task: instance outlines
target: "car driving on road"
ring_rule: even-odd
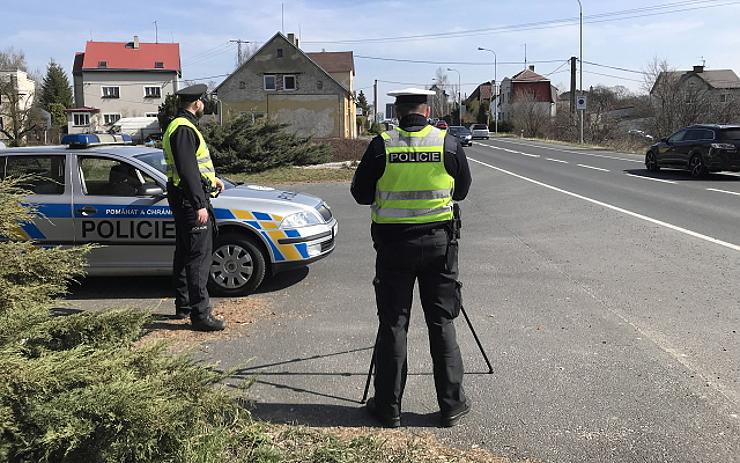
[[[490,135],[488,128],[485,124],[471,124],[470,128],[472,135],[472,139],[489,139]]]
[[[463,146],[472,146],[472,134],[469,129],[463,126],[450,126],[447,133],[449,133],[457,138]]]
[[[88,255],[88,274],[113,276],[134,275],[162,275],[171,273],[175,234],[175,225],[166,197],[166,166],[163,151],[142,146],[121,146],[130,143],[130,138],[121,135],[81,134],[65,136],[66,146],[23,148],[0,150],[0,178],[33,176],[23,183],[32,193],[27,202],[37,206],[40,216],[31,223],[21,224],[16,238],[33,240],[40,246],[101,244]],[[295,192],[254,185],[241,185],[224,179],[225,189],[212,203],[219,232],[215,243],[208,287],[216,295],[244,295],[256,290],[265,277],[286,269],[304,266],[326,256],[334,250],[337,223],[330,208],[322,199]]]
[[[740,172],[740,125],[703,125],[695,125],[682,129],[652,145],[646,153],[645,162],[646,168],[654,173],[662,168],[670,168],[688,170],[692,177],[698,178],[709,172],[729,171]]]

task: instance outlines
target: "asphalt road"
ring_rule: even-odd
[[[425,329],[417,301],[409,339],[410,375],[404,400],[404,426],[431,430],[449,444],[462,447],[477,445],[510,457],[559,462],[740,462],[740,213],[740,175],[714,175],[699,181],[677,172],[646,173],[640,156],[504,139],[479,142],[467,150],[475,182],[463,209],[463,237],[460,266],[466,308],[496,368],[490,376],[464,320],[456,324],[467,371],[465,386],[475,408],[461,426],[448,430],[436,429],[436,405]],[[257,322],[244,337],[208,345],[207,353],[225,367],[240,367],[237,377],[256,380],[249,394],[257,402],[256,415],[269,420],[323,426],[358,426],[371,424],[359,407],[376,326],[372,284],[374,255],[369,236],[369,209],[354,205],[346,184],[299,186],[329,201],[341,225],[334,254],[262,295],[271,299],[276,316]]]

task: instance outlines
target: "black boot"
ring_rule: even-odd
[[[401,423],[400,414],[395,415],[391,413],[384,412],[379,409],[375,401],[375,398],[370,398],[367,402],[365,407],[368,413],[375,419],[381,423],[384,427],[389,428],[396,428],[400,427]]]
[[[220,320],[215,318],[210,314],[204,318],[191,319],[192,329],[196,331],[221,331],[225,329],[226,323],[224,320]]]
[[[454,411],[446,412],[441,412],[440,417],[440,426],[446,428],[453,427],[457,425],[459,421],[464,415],[468,414],[471,408],[470,402],[466,401],[460,409]]]

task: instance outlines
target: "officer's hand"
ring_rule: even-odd
[[[223,191],[225,187],[225,186],[222,180],[218,178],[216,178],[215,181],[215,185],[219,193]]]
[[[197,212],[196,222],[198,225],[202,225],[206,224],[209,218],[208,210],[206,208],[202,208],[198,210],[197,210],[196,214]]]

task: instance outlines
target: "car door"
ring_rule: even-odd
[[[677,151],[681,148],[681,144],[688,131],[686,128],[671,135],[666,141],[659,146],[658,159],[661,164],[666,164],[675,165],[679,163],[679,155]]]
[[[128,160],[124,158],[100,154],[77,154],[75,171],[80,179],[73,195],[73,209],[75,221],[75,234],[77,243],[95,243],[103,246],[92,251],[89,257],[90,273],[100,275],[128,275],[165,273],[170,270],[175,237],[175,227],[171,212],[162,191],[164,187]]]
[[[68,156],[64,154],[14,154],[0,158],[0,173],[3,178],[24,178],[20,185],[31,193],[26,202],[35,207],[38,213],[32,222],[20,224],[16,234],[18,238],[33,240],[40,245],[74,245],[74,227],[71,204],[71,194],[72,190]]]
[[[689,129],[683,139],[675,145],[676,162],[682,166],[688,166],[690,157],[694,153],[694,149],[701,143],[700,140],[702,139],[704,130],[699,129]]]

